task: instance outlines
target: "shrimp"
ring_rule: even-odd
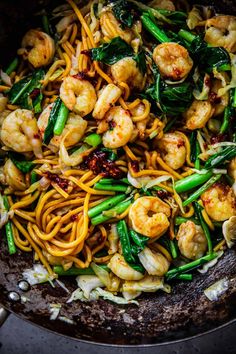
[[[236,157],[234,157],[229,164],[228,168],[228,172],[229,174],[234,180],[236,183]]]
[[[184,165],[186,157],[186,152],[185,143],[181,135],[177,132],[173,133],[165,133],[161,139],[157,141],[157,145],[160,150],[161,150],[161,154],[163,159],[166,163],[169,166],[173,169],[176,170],[180,168]]]
[[[101,15],[100,19],[100,23],[102,34],[109,40],[110,40],[116,37],[120,37],[129,44],[131,44],[130,43],[134,36],[132,29],[126,28],[128,29],[123,29],[111,11],[104,11]]]
[[[26,188],[25,178],[24,175],[15,165],[10,159],[7,159],[4,165],[3,170],[4,177],[5,181],[4,181],[13,191],[18,190],[18,191],[25,190]]]
[[[218,94],[219,89],[223,88],[222,87],[222,81],[220,80],[213,80],[211,90],[210,96],[215,96],[215,99],[212,100],[216,102],[214,103],[213,104],[214,108],[214,112],[213,116],[216,116],[222,114],[229,103],[229,91],[226,91],[223,95],[219,97]],[[223,76],[223,73],[222,74]]]
[[[123,256],[118,253],[116,253],[110,260],[108,266],[115,275],[121,279],[126,280],[139,280],[143,278],[144,276],[145,275],[135,270],[130,266],[128,265]]]
[[[67,147],[72,146],[76,144],[80,141],[84,134],[86,130],[87,126],[87,121],[86,121],[78,115],[71,112],[68,117],[67,122],[65,126],[61,135],[59,136],[54,135],[49,144],[49,148],[53,151],[58,151],[60,144],[62,140],[69,131],[71,133],[65,138],[64,145]],[[40,116],[38,120],[38,126],[42,140],[44,137],[45,130],[48,124],[48,120],[52,109],[53,103],[44,109]]]
[[[131,226],[135,231],[144,235],[151,238],[158,238],[164,234],[167,230],[169,226],[169,222],[168,218],[171,214],[170,206],[157,197],[140,197],[133,203],[129,211],[129,222]]]
[[[60,97],[69,110],[73,111],[78,114],[82,116],[82,117],[90,113],[94,108],[97,99],[95,89],[89,81],[84,80],[80,80],[74,77],[66,77],[63,82],[60,88]]]
[[[0,94],[0,113],[1,113],[5,110],[7,103],[7,98]]]
[[[141,91],[144,87],[145,85],[145,81],[146,81],[143,75],[140,71],[135,60],[133,58],[129,57],[124,57],[126,58],[121,59],[117,62],[111,66],[111,73],[113,78],[115,82],[119,84],[119,83],[123,82],[127,83],[130,87],[131,88],[135,88]]]
[[[235,53],[236,49],[236,17],[228,15],[222,15],[216,16],[211,18],[206,21],[205,41],[212,46],[218,47],[223,47],[229,52]]]
[[[186,126],[189,130],[193,130],[205,127],[205,126],[214,113],[214,109],[210,102],[206,101],[204,101],[194,100],[190,107],[188,108],[186,112],[183,113],[183,116],[186,120]]]
[[[33,66],[35,68],[37,68],[49,65],[52,61],[55,53],[55,44],[53,39],[47,34],[38,30],[32,29],[27,32],[23,38],[22,43],[22,48],[19,50],[19,54],[23,54],[23,57],[29,61]]]
[[[195,260],[202,257],[205,253],[207,249],[207,241],[204,233],[200,225],[195,225],[195,223],[191,221],[188,221],[180,225],[177,235],[178,245],[181,254],[185,257],[192,260]]]
[[[170,11],[175,11],[175,6],[173,2],[169,0],[154,0],[149,3],[148,2],[148,6],[152,7],[153,8],[162,9]]]
[[[160,253],[150,249],[151,248],[145,247],[138,255],[140,261],[150,276],[151,275],[162,276],[168,271],[170,264],[168,260]]]
[[[119,106],[117,106],[110,109],[106,115],[104,121],[107,125],[107,131],[103,135],[103,145],[107,148],[115,149],[125,145],[128,143],[132,135],[133,129],[133,123],[131,118],[129,112],[125,110]]]
[[[227,185],[220,183],[216,183],[205,192],[201,195],[201,199],[204,205],[206,211],[210,218],[216,221],[224,221],[228,219],[232,216],[236,216],[236,198],[233,189]]]
[[[95,119],[103,119],[105,115],[108,111],[116,102],[120,97],[122,95],[122,91],[120,88],[113,84],[108,84],[108,85],[104,87],[101,91],[97,101],[96,103],[92,114]]]
[[[188,75],[191,70],[193,66],[193,61],[189,55],[188,51],[182,46],[176,43],[163,43],[156,46],[153,53],[153,59],[156,64],[157,65],[162,76],[171,80],[175,81],[180,80],[184,78]]]
[[[4,120],[2,126],[1,133],[0,137],[4,145],[18,152],[22,153],[29,152],[33,151],[36,157],[41,158],[42,156],[42,143],[40,137],[36,119],[34,117],[32,112],[28,110],[22,109],[17,109],[9,114]]]

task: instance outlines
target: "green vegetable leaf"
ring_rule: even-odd
[[[125,0],[116,0],[111,3],[113,13],[116,18],[122,25],[122,27],[126,27],[131,28],[134,22],[137,12],[136,6],[133,4]]]
[[[121,59],[125,57],[132,57],[133,55],[133,50],[131,46],[127,44],[124,40],[119,37],[117,37],[113,39],[108,43],[106,43],[96,48],[91,49],[92,60],[102,62],[108,65],[112,65],[119,61]]]
[[[146,60],[144,51],[143,50],[138,53],[138,54],[134,56],[134,60],[135,60],[139,69],[142,74],[145,74],[147,70]]]
[[[48,124],[45,130],[44,136],[43,143],[47,145],[50,141],[54,134],[53,132],[54,128],[58,115],[62,102],[60,98],[58,97],[55,101],[52,108],[48,121]]]
[[[157,67],[153,64],[154,83],[146,90],[146,94],[153,100],[156,101],[159,107],[162,112],[171,115],[177,115],[185,111],[187,107],[191,104],[193,97],[192,91],[193,91],[191,83],[185,82],[179,84],[171,85],[166,84],[165,82],[161,80],[161,77]]]
[[[41,104],[43,97],[41,90],[41,80],[43,80],[45,73],[43,69],[40,69],[33,72],[33,74],[29,75],[16,83],[10,90],[8,94],[8,97],[11,104],[15,104],[20,106],[21,108],[33,110],[37,113],[41,112]]]
[[[225,64],[230,64],[230,58],[228,53],[224,48],[220,47],[210,47],[206,46],[208,47],[202,47],[196,54],[196,59],[198,60],[199,66],[203,68],[206,72],[212,71],[213,68],[218,68]]]
[[[162,9],[158,9],[159,13],[164,16],[171,21],[171,24],[180,26],[181,24],[181,27],[187,27],[186,24],[187,15],[185,12],[179,11],[173,11]]]
[[[169,85],[165,84],[162,86],[161,95],[161,107],[163,112],[169,114],[175,115],[184,112],[186,109],[191,103],[193,98],[192,91],[192,87],[190,83],[188,82],[183,82],[183,83],[175,85]]]
[[[17,153],[9,152],[9,156],[11,160],[19,170],[23,172],[25,174],[29,172],[34,168],[35,164],[33,162],[24,160],[26,158],[22,155]]]

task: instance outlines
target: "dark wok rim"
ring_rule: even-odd
[[[207,335],[215,332],[219,330],[219,331],[235,323],[236,323],[236,318],[230,320],[218,326],[208,330],[203,330],[196,334],[185,337],[186,338],[178,339],[168,340],[164,342],[147,344],[114,344],[97,342],[92,340],[87,340],[74,337],[54,331],[30,320],[25,318],[22,318],[21,315],[15,312],[10,309],[6,309],[4,306],[0,304],[11,315],[15,315],[19,319],[28,323],[29,324],[42,330],[64,338],[85,344],[91,345],[95,345],[101,347],[125,348],[141,348],[158,347],[181,343]]]

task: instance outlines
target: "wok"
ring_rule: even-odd
[[[49,284],[35,286],[26,293],[20,291],[17,284],[22,278],[22,271],[32,267],[32,255],[22,254],[19,250],[16,256],[9,256],[6,246],[6,242],[2,234],[0,240],[0,303],[5,309],[18,315],[24,319],[60,334],[64,334],[76,339],[99,343],[121,345],[159,344],[169,341],[179,340],[211,330],[236,318],[236,253],[234,249],[228,250],[215,266],[205,274],[196,275],[192,282],[178,282],[173,285],[173,290],[171,294],[166,294],[161,292],[142,295],[139,300],[140,305],[120,306],[104,300],[88,303],[74,302],[66,305],[68,294],[59,286],[53,287]],[[14,56],[14,51],[18,46],[21,36],[28,28],[36,26],[32,14],[39,9],[48,4],[49,0],[40,1],[26,0],[20,0],[16,2],[12,0],[0,0],[0,61],[2,65]],[[205,297],[203,290],[224,277],[230,279],[228,291],[217,301],[211,302]],[[58,319],[54,321],[50,321],[49,304],[58,303],[62,304],[60,315],[69,318],[74,324],[65,323]],[[209,2],[225,13],[236,13],[236,3],[232,0],[221,0]],[[11,302],[8,296],[10,291],[16,291],[28,298],[26,302]],[[75,279],[62,279],[67,288],[72,292],[76,287]],[[0,311],[0,316],[4,313]]]

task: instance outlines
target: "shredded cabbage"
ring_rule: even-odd
[[[217,301],[221,295],[227,291],[229,286],[229,282],[227,278],[224,278],[216,282],[206,289],[204,291],[205,296],[211,301]]]
[[[90,295],[91,291],[99,286],[104,286],[102,282],[100,280],[96,275],[81,275],[76,278],[76,279],[78,287],[83,291],[83,293],[84,297],[88,299]]]
[[[106,300],[109,300],[115,303],[119,304],[123,304],[123,305],[132,303],[138,305],[138,302],[134,300],[128,300],[124,298],[119,296],[115,296],[115,295],[108,291],[103,290],[103,289],[99,287],[90,292],[89,298],[85,298],[85,297],[82,290],[80,289],[75,290],[67,301],[67,303],[72,303],[70,302],[79,300],[83,302],[94,301],[98,300],[99,298],[100,297]]]
[[[26,269],[22,274],[24,279],[27,280],[30,285],[34,285],[44,283],[49,281],[53,286],[52,281],[54,278],[51,276],[49,274],[43,265],[39,264],[34,264],[32,269]]]
[[[51,304],[49,305],[50,307],[49,311],[51,315],[50,316],[50,320],[56,320],[58,318],[61,308],[61,304]]]

